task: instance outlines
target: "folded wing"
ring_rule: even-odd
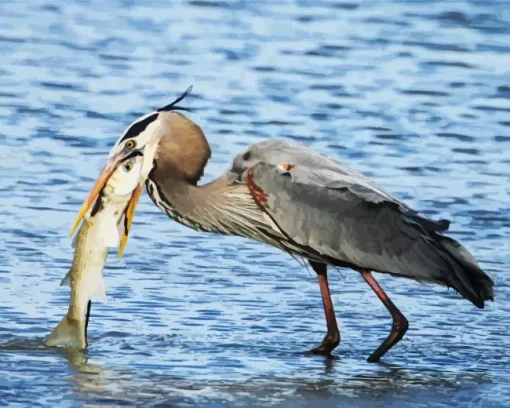
[[[271,141],[252,146],[248,154],[240,155],[234,162],[231,172],[239,174],[240,179],[263,193],[256,197],[261,207],[288,238],[298,244],[324,256],[332,263],[359,269],[368,269],[423,281],[429,281],[453,287],[478,307],[483,307],[484,300],[491,299],[493,282],[480,268],[469,252],[458,242],[441,234],[450,226],[447,220],[436,221],[428,220],[393,197],[359,173],[305,147],[278,141]]]

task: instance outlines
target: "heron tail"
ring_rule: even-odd
[[[71,320],[66,315],[51,333],[45,340],[45,345],[50,347],[59,346],[66,346],[72,348],[85,349],[87,346],[84,322]]]
[[[453,273],[448,276],[444,283],[454,288],[464,297],[470,301],[479,308],[484,308],[485,300],[494,300],[494,294],[493,289],[494,283],[490,277],[481,269],[474,258],[465,247],[453,239],[442,235],[436,235],[436,240],[443,250],[447,253]]]

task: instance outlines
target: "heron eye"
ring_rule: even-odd
[[[132,140],[128,140],[125,145],[128,149],[132,149],[136,147],[136,141],[131,139]]]
[[[124,165],[124,169],[128,172],[133,168],[133,164],[130,162],[129,162]]]

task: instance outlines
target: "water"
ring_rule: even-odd
[[[382,406],[462,406],[507,407],[510,400],[510,292],[508,270],[510,259],[510,9],[508,1],[291,1],[58,2],[44,1],[0,3],[0,404],[16,406],[222,406],[245,405],[373,407]],[[335,361],[300,353],[318,344],[326,330],[319,291],[313,272],[277,250],[248,240],[197,233],[169,220],[144,195],[124,258],[118,260],[112,252],[105,273],[109,301],[93,304],[89,348],[85,354],[44,348],[43,339],[66,312],[69,291],[58,286],[73,259],[68,231],[112,144],[134,118],[171,101],[192,83],[195,89],[185,104],[194,110],[188,115],[203,127],[214,151],[204,181],[221,174],[235,154],[254,142],[275,137],[302,142],[349,164],[371,176],[392,193],[430,217],[452,219],[451,235],[467,245],[496,284],[496,301],[479,310],[451,290],[383,276],[378,280],[410,320],[409,334],[377,365],[365,360],[388,333],[392,321],[383,306],[357,274],[345,269],[331,274],[331,290],[343,336]]]

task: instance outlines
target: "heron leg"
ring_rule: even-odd
[[[327,273],[327,265],[319,262],[309,261],[317,276],[321,292],[327,325],[327,333],[320,345],[308,352],[309,353],[329,356],[332,350],[338,346],[340,342],[340,335],[335,315],[332,301],[328,284]]]
[[[408,321],[406,318],[395,305],[381,287],[372,275],[370,271],[360,271],[362,276],[385,306],[390,313],[393,319],[393,322],[391,332],[381,345],[366,359],[370,362],[378,362],[382,356],[401,340],[408,329]]]

